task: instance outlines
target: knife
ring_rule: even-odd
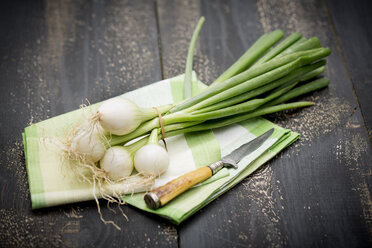
[[[241,146],[222,158],[218,161],[209,165],[190,172],[175,179],[162,186],[157,188],[146,194],[145,194],[144,198],[146,205],[150,208],[154,210],[165,205],[170,201],[193,186],[206,180],[215,174],[224,167],[232,167],[236,169],[238,168],[238,164],[240,160],[249,154],[256,150],[268,139],[274,131],[274,127],[268,131],[252,140],[242,145]]]

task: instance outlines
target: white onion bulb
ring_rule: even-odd
[[[88,121],[80,127],[78,133],[73,137],[70,148],[72,152],[79,156],[83,157],[83,162],[90,162],[94,163],[100,160],[103,156],[106,150],[105,146],[100,137],[103,131],[101,127],[97,125],[93,127]]]
[[[133,160],[131,154],[124,147],[118,146],[113,146],[108,149],[103,157],[100,162],[100,166],[106,173],[107,171],[107,176],[112,180],[119,180],[126,177],[130,176],[133,170]]]
[[[167,151],[162,147],[158,145],[154,144],[148,144],[139,149],[136,153],[134,159],[134,165],[137,171],[146,175],[152,175],[159,176],[167,170],[169,165],[169,157]]]
[[[142,114],[140,108],[134,103],[129,100],[123,98],[115,97],[117,98],[110,99],[106,101],[100,106],[98,110],[100,123],[104,129],[115,135],[122,135],[130,133],[134,130],[141,124],[142,120]]]

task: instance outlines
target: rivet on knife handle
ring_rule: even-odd
[[[143,197],[148,207],[154,210],[162,206],[163,206],[176,197],[187,190],[195,185],[204,181],[209,178],[219,170],[223,167],[223,162],[219,161],[215,163],[205,167],[200,168],[177,178],[162,186],[148,193]]]

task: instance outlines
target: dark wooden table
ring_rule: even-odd
[[[372,169],[371,135],[372,129],[372,28],[371,5],[369,1],[326,1],[310,0],[301,2],[292,0],[268,1],[144,1],[40,1],[3,1],[0,5],[0,103],[1,108],[0,239],[1,247],[245,247],[372,247],[372,203],[371,199]],[[94,202],[89,202],[32,211],[26,174],[21,133],[25,126],[75,109],[87,98],[92,102],[97,102],[183,72],[187,49],[195,24],[202,14],[207,18],[196,51],[194,68],[203,82],[210,83],[233,62],[263,33],[279,28],[289,34],[294,31],[302,32],[306,37],[318,36],[324,45],[332,49],[325,74],[331,81],[329,88],[301,98],[314,100],[317,104],[311,108],[268,116],[271,121],[301,133],[301,139],[272,160],[259,171],[232,189],[179,226],[129,206],[123,208],[129,217],[129,221],[103,207],[103,215],[114,220],[123,228],[121,232],[101,222]]]

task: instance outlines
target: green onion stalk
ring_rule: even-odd
[[[314,37],[307,39],[297,32],[293,33],[281,42],[277,44],[283,36],[283,32],[278,30],[262,36],[230,67],[208,87],[200,93],[192,96],[191,87],[191,71],[195,44],[205,18],[201,18],[197,25],[190,43],[186,64],[184,100],[162,115],[163,129],[168,137],[182,133],[211,129],[228,125],[252,118],[285,110],[312,106],[314,102],[288,102],[291,100],[305,94],[328,86],[329,82],[328,78],[317,78],[324,71],[326,62],[325,58],[331,53],[330,49],[322,47],[318,38]],[[158,116],[139,125],[136,130],[128,134],[119,136],[112,136],[109,142],[110,146],[126,144],[134,139],[148,135],[155,129],[160,132],[161,127]]]

